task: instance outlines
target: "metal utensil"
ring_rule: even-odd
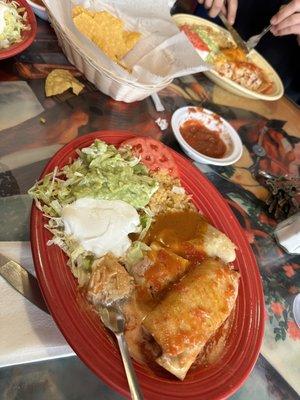
[[[233,39],[239,48],[240,47],[247,55],[249,52],[249,50],[245,42],[239,34],[232,26],[228,21],[224,15],[223,13],[219,13],[219,16],[222,22],[226,28],[230,33],[231,34]]]
[[[1,254],[0,255],[0,274],[11,286],[32,303],[39,308],[45,312],[49,314],[47,306],[44,300],[41,292],[36,278],[20,265],[16,262],[12,260]]]
[[[249,38],[247,42],[246,41],[246,45],[249,51],[257,46],[257,45],[262,37],[268,32],[269,32],[272,26],[273,25],[268,25],[270,26],[265,27],[261,33],[253,36]]]
[[[142,400],[143,398],[132,363],[131,358],[129,354],[127,343],[124,336],[125,320],[123,313],[115,306],[105,306],[99,308],[99,313],[102,321],[104,325],[114,333],[117,339],[123,363],[128,382],[129,387],[132,399],[135,400]]]

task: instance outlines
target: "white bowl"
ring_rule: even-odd
[[[199,107],[182,107],[173,114],[171,121],[172,128],[176,138],[184,152],[192,159],[200,163],[217,165],[222,166],[233,164],[239,160],[242,154],[243,148],[241,140],[238,134],[232,126],[228,122],[218,115],[207,109]],[[200,120],[207,128],[216,131],[216,130],[220,132],[220,138],[224,141],[227,146],[227,150],[222,158],[217,158],[209,157],[197,151],[193,148],[185,141],[180,132],[180,127],[186,120]]]
[[[42,19],[46,21],[48,20],[47,12],[45,7],[38,4],[33,1],[29,0],[27,0],[27,2],[32,8],[35,14]]]

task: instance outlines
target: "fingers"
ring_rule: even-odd
[[[272,25],[276,25],[278,24],[288,17],[297,12],[300,11],[300,0],[292,0],[290,3],[285,6],[281,7],[281,8],[277,14],[272,17],[271,21],[270,21]]]
[[[216,0],[210,1],[212,0],[206,0],[205,2],[205,6],[208,8],[210,8],[209,15],[209,16],[213,18],[217,16],[221,10],[224,3],[224,0]],[[211,3],[211,5],[206,6],[206,4],[208,1],[208,4]]]
[[[294,25],[300,24],[300,13],[296,13],[285,19],[280,23],[275,26],[275,27],[277,30],[281,30],[285,28],[287,28]]]
[[[238,4],[238,0],[228,0],[227,3],[227,18],[230,24],[233,25],[235,21],[237,10]]]
[[[204,0],[203,5],[204,3],[204,7],[207,9],[210,9],[212,6],[214,0]]]
[[[225,13],[230,24],[233,24],[235,20],[238,4],[238,0],[227,0],[226,3],[226,9],[225,6],[225,0],[198,0],[199,3],[204,5],[205,8],[210,10],[209,12],[209,16],[213,18],[214,18],[219,14],[221,10]]]
[[[271,32],[276,36],[280,36],[295,33],[293,34],[298,34],[300,33],[299,29],[300,23],[300,13],[296,13],[286,18],[281,22],[275,25],[271,28]]]
[[[282,36],[291,34],[295,34],[300,35],[300,0],[292,0],[290,3],[280,9],[278,13],[270,20],[272,25],[271,32],[276,36]]]
[[[300,35],[300,24],[295,25],[291,26],[290,26],[286,28],[280,29],[282,30],[278,30],[273,34],[276,36],[283,36],[293,34]]]

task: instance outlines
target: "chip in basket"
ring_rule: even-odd
[[[53,69],[48,75],[46,79],[45,86],[45,90],[47,98],[48,97],[63,93],[64,92],[71,88],[74,94],[78,95],[85,86],[75,78],[68,70],[60,69]]]
[[[135,46],[141,35],[139,32],[127,31],[124,28],[124,22],[111,14],[105,11],[96,12],[90,11],[80,6],[75,6],[72,11],[72,16],[74,24],[80,32],[91,40],[111,59],[118,62]]]

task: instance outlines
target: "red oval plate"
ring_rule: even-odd
[[[188,192],[192,194],[195,205],[222,231],[238,246],[237,258],[234,264],[241,274],[240,286],[234,323],[226,353],[219,362],[210,367],[192,369],[183,382],[167,374],[158,376],[144,366],[134,362],[136,372],[145,398],[153,400],[173,399],[200,400],[224,399],[238,389],[250,373],[257,359],[262,340],[264,328],[264,300],[260,276],[254,256],[243,231],[229,207],[217,190],[187,159],[171,150],[178,166],[182,183]],[[43,227],[45,220],[40,211],[33,205],[31,217],[31,242],[37,277],[47,304],[53,317],[66,339],[77,354],[96,375],[124,396],[129,397],[128,387],[118,349],[111,336],[101,324],[96,314],[92,312],[83,296],[77,289],[76,281],[66,264],[67,259],[64,253],[56,246],[47,246],[47,242],[51,237],[50,233]],[[127,131],[99,131],[75,139],[60,150],[47,165],[41,177],[50,172],[57,166],[60,168],[76,157],[76,149],[88,146],[97,138],[117,146],[123,141],[132,137]]]
[[[22,40],[19,42],[12,45],[5,49],[0,49],[0,60],[6,59],[16,55],[20,53],[30,46],[34,39],[36,35],[37,29],[37,24],[35,16],[30,6],[26,0],[17,0],[20,6],[25,8],[27,12],[28,18],[28,22],[31,27],[31,30],[27,30],[22,32]]]

